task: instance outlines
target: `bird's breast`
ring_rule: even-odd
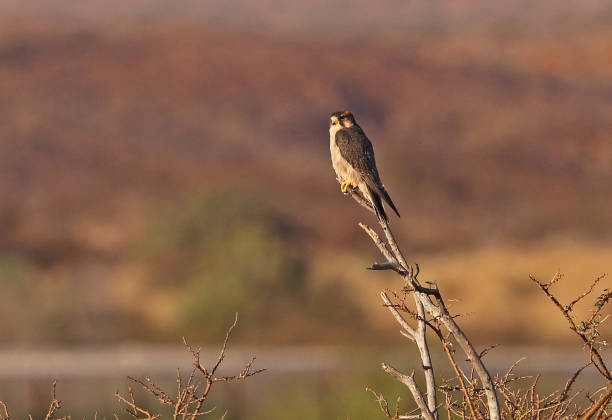
[[[339,149],[336,143],[335,139],[335,135],[338,130],[334,130],[331,127],[330,132],[330,148],[332,164],[335,171],[338,176],[341,180],[345,179],[340,175],[344,172],[344,167],[346,163],[342,157]]]
[[[332,164],[337,176],[339,182],[349,181],[354,185],[361,183],[361,178],[358,172],[343,158],[339,148],[336,143],[335,138],[336,132],[339,130],[330,128],[330,148]]]

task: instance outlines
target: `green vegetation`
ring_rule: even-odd
[[[295,228],[261,199],[236,193],[215,192],[202,195],[190,203],[185,203],[161,214],[149,227],[136,247],[136,259],[145,268],[143,277],[148,293],[168,296],[171,320],[162,333],[170,337],[185,335],[191,338],[220,338],[236,312],[240,314],[241,331],[249,335],[250,341],[278,342],[297,337],[307,330],[313,331],[322,319],[350,319],[352,325],[362,319],[354,304],[339,294],[329,297],[337,288],[333,281],[320,288],[308,286],[307,281],[307,264],[300,252],[300,242]]]
[[[300,380],[300,384],[294,383],[288,384],[273,397],[269,394],[255,412],[236,413],[236,418],[244,418],[250,420],[263,420],[282,419],[288,416],[295,420],[318,419],[374,419],[381,418],[380,410],[375,398],[372,394],[366,391],[366,386],[386,395],[394,402],[398,396],[402,395],[401,406],[405,408],[414,406],[402,386],[392,381],[380,371],[356,369],[351,377],[345,374],[334,374],[330,373],[310,380]]]
[[[0,254],[0,285],[5,291],[8,288],[17,288],[21,286],[28,273],[29,268],[25,262],[13,256]]]
[[[41,278],[39,270],[23,258],[10,255],[0,255],[0,296],[2,296],[2,316],[0,316],[0,342],[5,342],[16,339],[36,341],[73,342],[76,338],[74,327],[74,311],[78,307],[74,288],[62,278],[45,279]]]
[[[214,193],[202,197],[194,202],[166,213],[150,227],[141,250],[145,265],[150,268],[148,274],[150,286],[177,292],[176,327],[181,330],[201,330],[204,324],[208,333],[217,333],[226,330],[228,319],[232,319],[235,312],[243,314],[241,321],[246,329],[271,321],[278,311],[293,303],[304,293],[304,263],[297,255],[293,230],[264,205],[262,201],[238,195]]]

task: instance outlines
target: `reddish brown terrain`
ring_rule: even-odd
[[[418,1],[410,7],[392,0],[377,8],[370,1],[353,4],[344,19],[336,18],[349,5],[303,2],[294,9],[271,2],[239,2],[230,10],[220,2],[187,2],[175,10],[161,3],[117,2],[72,6],[72,2],[56,1],[44,5],[14,1],[0,6],[0,198],[0,281],[10,298],[1,311],[2,341],[113,340],[128,338],[176,340],[175,324],[153,327],[176,315],[178,291],[149,284],[152,268],[141,261],[136,250],[151,222],[166,211],[183,208],[211,193],[259,196],[277,216],[296,230],[292,242],[303,261],[307,285],[350,285],[344,292],[375,331],[392,328],[377,303],[367,306],[378,288],[389,287],[390,278],[361,271],[376,256],[355,223],[373,218],[340,194],[329,161],[327,122],[329,113],[343,107],[351,109],[374,143],[381,175],[403,217],[393,221],[407,253],[419,261],[425,273],[463,301],[475,315],[467,321],[487,341],[518,341],[537,338],[539,322],[528,322],[529,316],[549,310],[528,283],[527,273],[548,277],[561,267],[576,288],[610,267],[612,224],[612,31],[607,23],[612,14],[603,2],[586,2],[578,12],[570,2],[524,10],[523,5],[440,3],[439,8]],[[313,340],[330,340],[308,313],[296,309],[290,319],[308,318]],[[513,312],[517,301],[537,307],[531,315]],[[499,303],[499,312],[487,316],[491,299]],[[517,322],[499,330],[498,322],[509,317]],[[154,302],[153,307],[134,306],[134,300]],[[291,343],[295,335],[271,339]],[[562,324],[554,337],[564,337]]]

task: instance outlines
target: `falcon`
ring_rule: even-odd
[[[380,179],[376,165],[372,144],[356,121],[351,112],[347,111],[338,111],[330,115],[330,147],[332,163],[342,190],[343,194],[351,194],[356,201],[373,211],[381,221],[389,222],[383,206],[382,200],[400,217],[399,213]]]

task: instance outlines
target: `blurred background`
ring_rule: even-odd
[[[120,411],[112,393],[125,385],[125,375],[148,374],[171,385],[176,366],[189,366],[190,356],[180,349],[181,337],[212,351],[239,311],[239,325],[234,335],[235,369],[252,354],[271,372],[216,394],[229,419],[338,418],[376,416],[377,404],[363,388],[375,385],[393,395],[406,393],[376,369],[384,359],[410,370],[419,364],[378,297],[378,290],[401,287],[392,273],[363,270],[380,256],[356,223],[375,224],[374,216],[340,193],[329,159],[328,115],[339,109],[351,109],[374,144],[381,176],[403,217],[390,219],[408,260],[420,263],[423,281],[437,281],[469,335],[482,347],[501,343],[493,370],[503,369],[523,355],[532,354],[533,365],[560,377],[580,364],[583,351],[552,306],[529,281],[529,273],[545,281],[558,270],[566,275],[557,290],[562,299],[570,299],[612,266],[612,6],[605,0],[531,2],[391,0],[378,1],[132,1],[6,0],[0,3],[0,320],[0,399],[9,403],[15,416],[42,412],[54,377],[67,414],[88,417]]]

